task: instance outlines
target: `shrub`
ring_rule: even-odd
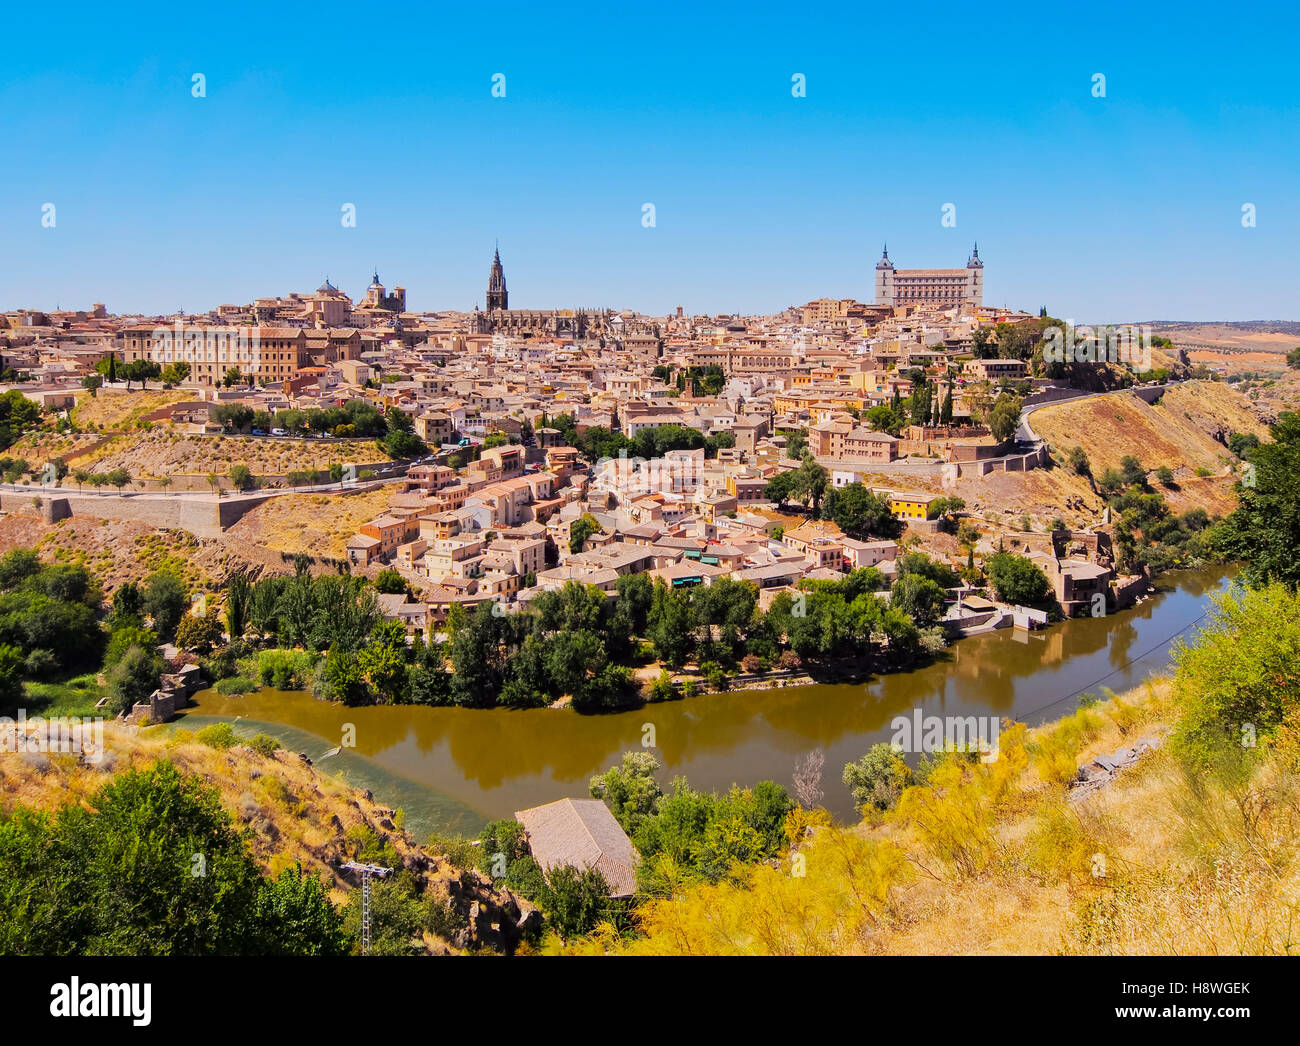
[[[670,674],[665,669],[650,687],[650,700],[655,702],[675,699],[679,694]]]
[[[281,747],[278,740],[264,733],[259,733],[247,742],[251,748],[259,754],[269,758]]]
[[[894,806],[911,776],[910,770],[899,754],[887,743],[877,743],[859,760],[845,765],[841,780],[849,789],[858,807],[870,806],[879,811],[887,810]]]
[[[222,750],[233,747],[239,740],[230,723],[224,722],[217,722],[202,728],[196,733],[195,737],[198,742],[215,749]]]
[[[242,676],[233,676],[218,681],[215,686],[218,693],[225,695],[241,695],[258,690],[258,684],[255,680]]]

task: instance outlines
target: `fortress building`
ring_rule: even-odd
[[[879,306],[918,305],[945,308],[982,305],[983,285],[983,262],[979,259],[977,243],[966,266],[961,269],[941,269],[897,270],[889,258],[886,245],[882,258],[876,265],[875,300]]]

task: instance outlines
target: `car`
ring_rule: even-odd
[[[259,429],[255,428],[251,430],[251,435],[256,436],[266,436],[266,431]]]
[[[282,428],[272,428],[269,433],[273,436],[283,436],[287,435],[287,431]]]

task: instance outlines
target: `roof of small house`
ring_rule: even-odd
[[[581,871],[594,867],[603,875],[609,887],[611,897],[630,897],[636,890],[635,869],[640,857],[631,841],[601,800],[565,798],[551,803],[517,812],[514,816],[524,827],[533,857],[546,875],[556,868],[567,864]]]

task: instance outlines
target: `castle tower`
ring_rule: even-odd
[[[491,267],[486,299],[486,310],[490,312],[497,309],[504,310],[508,309],[508,294],[502,265],[499,256],[499,250],[494,250],[494,257]]]
[[[895,292],[894,281],[895,269],[893,264],[888,257],[887,243],[884,248],[881,260],[876,265],[875,304],[888,305],[895,305]]]
[[[978,254],[978,244],[975,242],[972,253],[967,265],[967,300],[976,307],[982,306],[983,288],[983,264]]]

